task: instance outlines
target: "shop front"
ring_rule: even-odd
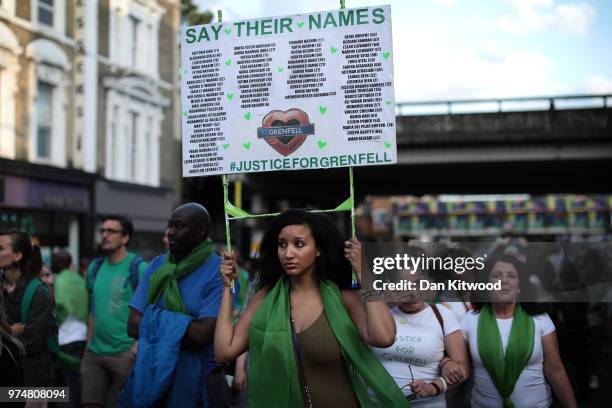
[[[92,204],[91,189],[93,177],[80,173],[70,174],[63,172],[44,173],[44,166],[40,166],[38,174],[49,176],[48,178],[30,176],[32,164],[18,172],[0,172],[0,229],[19,229],[30,234],[34,243],[41,247],[44,261],[48,264],[52,251],[65,247],[71,254],[76,265],[82,256],[88,254],[92,245],[91,235],[92,221]]]

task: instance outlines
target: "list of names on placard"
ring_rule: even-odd
[[[322,49],[323,38],[311,38],[309,39],[304,39],[289,41],[290,54],[287,63],[289,74],[287,82],[289,89],[292,93],[285,96],[286,99],[307,98],[319,97],[335,95],[335,92],[331,93],[330,92],[322,93],[321,89],[325,84],[327,80],[324,73],[326,62]]]
[[[342,128],[348,136],[347,141],[379,140],[387,124],[381,121],[380,114],[383,110],[382,88],[391,86],[391,82],[379,82],[378,73],[384,70],[378,57],[381,53],[380,41],[377,32],[366,33],[348,34],[344,36],[342,52],[346,60],[341,72],[346,78],[346,83],[342,87],[345,105],[344,110],[346,121]]]
[[[193,124],[193,130],[190,139],[189,159],[184,162],[191,163],[193,168],[206,171],[215,171],[219,169],[219,162],[224,159],[219,153],[218,145],[226,139],[220,125],[221,121],[227,121],[227,115],[221,103],[225,78],[219,75],[220,58],[221,54],[217,48],[193,52],[190,58],[192,77],[187,81],[189,108],[183,115],[188,115],[187,124]]]
[[[263,44],[256,44],[234,47],[234,55],[238,57],[237,65],[239,66],[237,78],[238,84],[238,89],[240,90],[241,108],[245,109],[269,106],[270,88],[272,81],[272,74],[270,66],[272,59],[270,55],[275,51],[276,43],[267,43]]]

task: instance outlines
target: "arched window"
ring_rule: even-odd
[[[159,186],[160,178],[159,170],[160,152],[161,125],[164,113],[162,109],[169,106],[169,100],[162,95],[158,88],[140,77],[132,77],[118,78],[107,77],[103,82],[106,89],[106,133],[105,174],[107,178],[117,180],[153,186]]]

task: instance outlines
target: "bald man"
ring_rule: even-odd
[[[128,334],[135,339],[139,338],[140,325],[156,311],[157,315],[154,326],[162,325],[169,313],[159,314],[159,308],[167,312],[176,313],[168,321],[174,324],[186,315],[191,318],[180,341],[180,353],[174,373],[170,377],[169,392],[158,397],[165,400],[165,406],[219,406],[217,399],[220,391],[224,399],[229,390],[225,381],[219,390],[218,378],[224,378],[223,368],[214,361],[213,341],[216,318],[219,310],[223,284],[218,272],[221,259],[213,250],[213,244],[209,237],[211,220],[207,210],[199,203],[187,203],[175,209],[168,222],[168,235],[169,253],[158,256],[152,261],[130,304],[130,314],[128,322]],[[120,400],[120,405],[128,406],[135,401],[133,394],[140,392],[146,393],[150,390],[142,389],[137,378],[127,384]],[[134,376],[150,374],[138,371],[151,356],[152,347],[139,347]],[[196,367],[198,362],[202,368],[199,372],[186,373],[187,367]],[[149,381],[152,388],[156,386],[154,381]],[[149,331],[151,322],[146,322]]]

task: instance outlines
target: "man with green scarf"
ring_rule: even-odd
[[[210,383],[212,378],[224,378],[221,368],[214,360],[213,342],[216,319],[220,305],[223,284],[218,273],[221,258],[213,252],[213,242],[209,239],[210,219],[208,212],[202,205],[195,203],[187,203],[177,208],[173,213],[168,223],[168,234],[169,253],[158,256],[151,263],[135,293],[130,305],[130,314],[128,322],[128,335],[138,339],[141,322],[149,327],[151,322],[145,322],[147,309],[160,306],[167,312],[190,316],[192,320],[186,328],[181,341],[179,354],[169,391],[166,397],[166,406],[209,406],[209,400],[216,398],[218,389]],[[196,389],[178,393],[174,389],[185,384],[195,384]],[[141,347],[140,343],[134,374],[138,374],[139,359],[145,359],[151,356],[140,356]],[[185,372],[185,366],[191,367],[202,366],[200,372]],[[138,379],[132,378],[126,387],[139,387]],[[228,391],[226,382],[220,387],[222,392]],[[126,394],[125,400],[127,405],[131,405]],[[130,392],[133,396],[137,391],[132,388]]]

